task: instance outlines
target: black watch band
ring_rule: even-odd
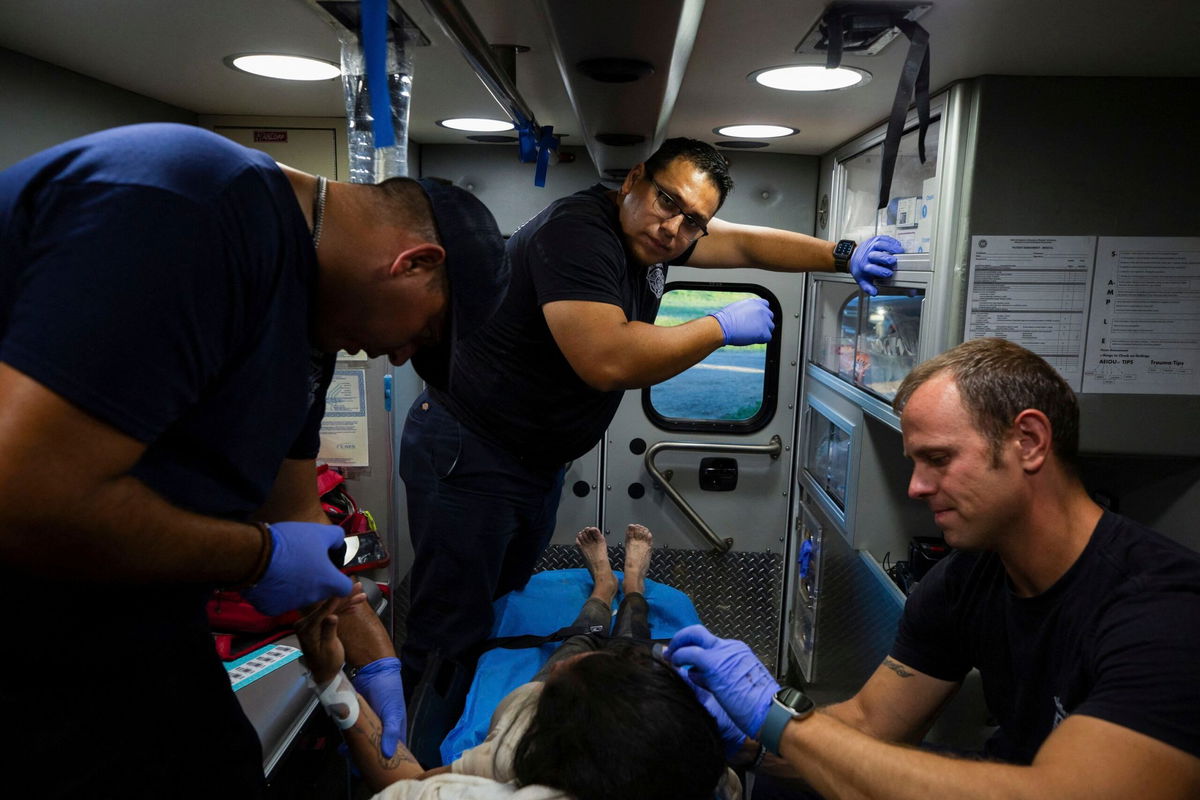
[[[844,239],[837,242],[833,255],[835,271],[848,274],[850,273],[850,259],[858,244],[854,240]]]

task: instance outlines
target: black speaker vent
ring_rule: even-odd
[[[596,58],[582,61],[577,64],[577,69],[584,75],[597,81],[609,83],[628,83],[650,75],[654,73],[654,67],[647,62],[637,59],[617,58]]]
[[[645,142],[646,138],[644,135],[627,133],[600,133],[595,136],[597,141],[606,145],[620,147],[636,145]]]

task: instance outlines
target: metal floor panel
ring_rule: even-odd
[[[677,549],[655,546],[647,577],[682,591],[690,597],[702,622],[717,636],[744,640],[765,664],[773,668],[777,664],[782,608],[783,559],[780,553],[731,552],[717,555],[710,550]],[[543,554],[534,571],[585,567],[583,557],[574,545],[551,545]],[[609,546],[609,557],[614,570],[622,570],[624,563],[624,545]]]
[[[708,550],[673,549],[655,547],[647,577],[682,591],[690,597],[702,622],[717,636],[744,640],[765,664],[774,669],[777,663],[782,609],[783,557],[778,553],[735,553],[715,554]],[[535,572],[557,569],[585,568],[583,558],[575,545],[550,545],[535,567]],[[405,623],[409,605],[409,579],[407,575],[397,589],[394,601],[394,641],[398,649],[405,639]],[[609,546],[609,557],[614,570],[621,571],[624,565],[624,545]]]

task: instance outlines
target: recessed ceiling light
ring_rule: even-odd
[[[830,91],[864,85],[871,80],[871,74],[864,70],[844,66],[829,70],[823,66],[813,64],[767,68],[751,73],[747,78],[767,87],[789,91]]]
[[[227,57],[224,60],[227,65],[244,72],[266,77],[286,80],[309,81],[320,81],[335,78],[340,75],[340,68],[335,64],[323,60],[297,56],[273,54],[246,54]]]
[[[794,128],[785,126],[769,124],[739,124],[716,128],[713,132],[722,136],[755,139],[783,137],[793,135],[799,131]]]
[[[452,118],[436,121],[439,126],[461,131],[480,132],[494,132],[511,130],[515,127],[511,121],[483,118]]]

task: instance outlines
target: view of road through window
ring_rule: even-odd
[[[765,343],[746,346],[723,346],[692,368],[651,388],[651,402],[655,410],[665,418],[693,420],[744,420],[753,417],[762,406],[766,351]],[[655,324],[669,326],[683,323],[716,311],[730,303],[758,295],[748,292],[738,292],[679,289],[664,293]]]

